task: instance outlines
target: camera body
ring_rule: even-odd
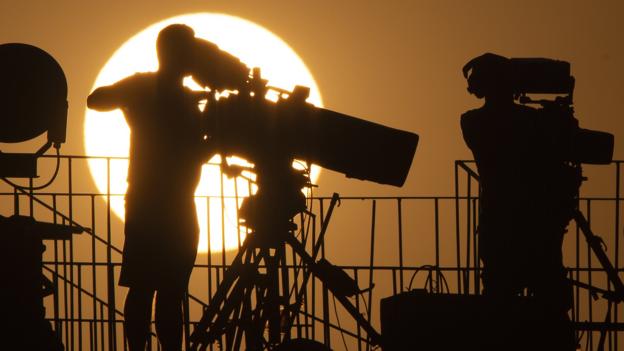
[[[556,146],[562,159],[574,163],[599,164],[609,164],[612,160],[614,145],[614,135],[606,132],[580,128],[578,121],[574,116],[573,95],[575,80],[570,73],[570,62],[543,58],[510,58],[514,95],[521,104],[538,104],[540,108],[539,112],[553,125],[553,133],[561,137]],[[553,99],[533,100],[526,94],[559,94]]]
[[[614,145],[614,135],[606,132],[581,128],[578,121],[574,115],[574,110],[572,103],[571,95],[563,96],[559,96],[552,100],[533,100],[525,94],[521,94],[518,99],[521,104],[537,104],[540,106],[538,113],[543,116],[545,127],[549,129],[553,139],[553,147],[557,148],[556,153],[562,160],[574,163],[583,164],[608,164],[612,161]]]
[[[409,172],[419,138],[417,134],[396,129],[313,105],[307,102],[308,88],[299,86],[290,92],[277,89],[280,96],[276,102],[269,100],[265,97],[265,89],[276,89],[271,87],[263,87],[258,76],[249,80],[251,88],[208,103],[205,113],[208,125],[207,134],[215,143],[222,154],[240,156],[255,164],[257,168],[287,160],[299,159],[344,174],[348,177],[396,186],[402,186]]]
[[[509,58],[513,94],[564,94],[571,97],[573,93],[575,80],[570,73],[570,62],[544,58]]]

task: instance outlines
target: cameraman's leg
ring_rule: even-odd
[[[542,309],[544,313],[544,318],[548,320],[547,324],[551,327],[545,339],[549,339],[551,343],[550,350],[576,350],[575,332],[568,314],[573,305],[573,291],[572,286],[566,275],[566,271],[562,263],[561,246],[559,239],[557,238],[544,246],[544,250],[535,256],[535,262],[540,265],[534,267],[535,275],[535,279],[532,284],[532,289],[537,300],[542,305]],[[548,340],[544,340],[546,345]]]
[[[183,314],[182,313],[182,303],[184,295],[184,291],[179,289],[158,289],[156,296],[156,329],[159,340],[164,351],[177,351],[181,350],[182,340]]]
[[[507,247],[490,245],[481,256],[481,260],[483,264],[482,275],[483,289],[482,294],[488,296],[498,298],[506,298],[516,296],[522,291],[526,275],[517,259],[518,255]]]
[[[124,310],[125,317],[124,326],[125,331],[128,341],[130,351],[144,351],[149,335],[152,307],[152,302],[154,294],[154,289],[138,287],[130,287],[125,301]]]

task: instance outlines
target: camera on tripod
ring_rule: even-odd
[[[486,91],[503,90],[513,94],[514,98],[522,104],[532,104],[540,106],[538,112],[542,117],[539,123],[541,128],[548,133],[551,151],[561,160],[577,164],[607,164],[612,161],[614,142],[614,135],[605,132],[580,128],[578,121],[574,116],[573,95],[575,84],[575,79],[570,73],[570,63],[565,61],[543,58],[508,58],[490,53],[487,53],[468,62],[463,69],[464,76],[468,79],[468,91],[480,97],[484,95]],[[527,94],[550,95],[557,95],[551,99],[533,99]]]
[[[244,200],[239,211],[239,217],[251,231],[243,243],[210,303],[190,337],[192,350],[204,350],[224,334],[229,341],[225,349],[238,349],[244,333],[247,349],[277,349],[278,344],[287,349],[293,346],[292,342],[312,342],[291,339],[289,331],[299,310],[310,274],[321,280],[365,331],[373,344],[380,344],[382,338],[346,297],[362,292],[347,274],[325,260],[317,261],[325,229],[314,244],[314,251],[310,256],[304,244],[295,237],[292,217],[306,210],[306,200],[301,190],[309,184],[309,177],[291,166],[296,159],[342,173],[349,177],[402,187],[408,174],[419,138],[416,134],[392,128],[315,106],[307,102],[310,88],[298,86],[291,91],[269,86],[258,68],[251,70],[237,58],[221,50],[212,43],[197,38],[188,63],[194,81],[210,90],[204,112],[204,136],[208,143],[224,160],[225,156],[238,156],[252,163],[258,191]],[[295,276],[294,291],[281,276],[288,275],[285,252],[287,244],[304,267],[300,280]],[[329,216],[339,198],[335,193],[322,227],[327,228]],[[277,101],[266,99],[269,91],[277,92]],[[227,320],[246,321],[244,325],[234,325]],[[267,268],[265,274],[258,271],[261,263]],[[252,303],[252,292],[258,303]]]
[[[291,165],[293,159],[303,160],[344,174],[349,177],[402,187],[409,171],[418,141],[417,134],[392,128],[344,114],[318,107],[306,102],[310,89],[299,85],[291,91],[267,85],[267,80],[263,79],[259,68],[250,69],[236,57],[219,49],[215,44],[196,37],[196,44],[189,56],[193,79],[200,85],[211,89],[205,112],[205,130],[207,139],[214,145],[222,155],[236,155],[246,159],[259,168],[272,168],[278,163]],[[278,93],[278,100],[274,102],[266,98],[268,90]],[[231,92],[228,96],[217,97],[223,91]]]

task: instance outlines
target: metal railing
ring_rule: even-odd
[[[601,346],[608,350],[619,350],[619,339],[623,337],[624,325],[620,320],[624,307],[620,304],[614,304],[598,295],[613,293],[613,288],[604,269],[599,262],[576,222],[572,221],[569,225],[564,244],[564,264],[567,269],[569,278],[577,282],[574,287],[574,304],[570,314],[577,330],[577,336],[581,341],[581,350],[598,350]],[[624,271],[620,257],[622,250],[619,237],[623,234],[623,227],[620,219],[623,214],[621,187],[623,161],[614,161],[608,166],[584,166],[590,171],[589,184],[594,176],[601,182],[600,187],[592,187],[601,194],[597,196],[584,195],[582,186],[579,207],[596,234],[601,236],[609,259],[620,277]],[[479,178],[474,161],[458,160],[455,164],[455,189],[458,200],[456,204],[456,253],[458,270],[462,267],[470,267],[457,283],[462,294],[480,294],[478,240]],[[464,178],[463,185],[460,178]]]
[[[481,289],[477,230],[478,221],[478,176],[471,161],[456,161],[455,166],[455,196],[343,197],[332,218],[320,255],[341,267],[363,287],[376,286],[353,301],[356,308],[380,331],[380,299],[418,287],[426,287],[429,291],[479,295]],[[125,350],[122,308],[126,290],[117,286],[123,240],[123,223],[114,213],[110,200],[123,198],[123,194],[111,192],[111,164],[124,159],[106,157],[62,156],[59,176],[52,186],[44,191],[33,191],[33,179],[22,190],[0,184],[0,213],[7,215],[13,213],[27,214],[41,221],[79,225],[89,230],[66,241],[46,241],[47,250],[44,254],[44,272],[56,285],[55,295],[44,300],[47,316],[67,350]],[[240,196],[225,194],[222,186],[219,194],[198,196],[196,201],[205,203],[206,211],[218,211],[216,217],[207,215],[205,226],[208,237],[205,249],[209,252],[198,254],[184,307],[188,322],[184,329],[187,337],[213,295],[235,253],[211,246],[211,236],[219,236],[225,240],[227,214],[221,207],[227,200],[239,204]],[[369,350],[365,332],[353,322],[321,284],[313,279],[307,286],[303,304],[291,331],[294,336],[316,339],[329,345],[334,349]],[[607,306],[603,299],[594,300],[590,291],[577,287],[572,315],[586,350],[596,350],[600,330],[609,327],[605,348],[617,351],[624,326],[619,320],[623,312],[621,305],[614,306],[609,321],[604,322]],[[613,265],[621,272],[619,234],[623,227],[619,219],[622,211],[620,189],[622,160],[613,162],[615,191],[613,196],[582,196],[583,210],[598,234],[604,235],[606,226],[612,235],[604,237]],[[576,280],[610,289],[604,275],[575,226],[571,225],[565,244],[567,266],[571,276]],[[311,251],[326,213],[330,198],[321,196],[310,199],[309,210],[315,215],[296,217],[300,238]],[[97,159],[106,164],[107,191],[99,191],[87,177],[87,161]],[[295,279],[300,262],[293,258],[287,260],[291,278]],[[152,337],[150,349],[159,349],[156,339]],[[209,222],[220,217],[221,227]],[[229,221],[237,224],[236,216]]]

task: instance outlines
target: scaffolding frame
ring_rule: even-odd
[[[122,327],[124,289],[117,286],[121,258],[122,226],[111,208],[111,199],[124,196],[111,191],[111,163],[128,161],[122,158],[109,157],[61,156],[61,170],[59,177],[49,189],[35,191],[32,178],[23,190],[5,184],[0,186],[1,210],[4,215],[19,214],[32,216],[39,220],[88,228],[86,233],[66,241],[46,241],[43,271],[56,285],[55,294],[45,299],[46,314],[67,350],[127,350]],[[362,287],[377,285],[353,302],[356,307],[379,331],[379,299],[422,286],[433,292],[447,292],[459,294],[481,294],[480,267],[478,256],[478,176],[472,160],[457,160],[454,165],[455,194],[451,196],[341,197],[341,208],[333,216],[340,218],[342,212],[348,212],[336,226],[336,231],[356,229],[359,240],[353,246],[354,262],[336,262]],[[326,288],[313,279],[307,287],[301,312],[295,319],[291,331],[296,336],[318,340],[335,349],[370,350],[364,330],[347,320],[344,311],[340,311]],[[605,350],[617,350],[624,331],[624,324],[620,321],[624,311],[622,306],[614,305],[608,320],[603,319],[608,305],[601,299],[595,299],[597,292],[575,286],[574,305],[571,315],[585,350],[597,350],[600,332],[606,330]],[[623,211],[621,189],[623,161],[615,161],[601,172],[611,173],[613,192],[607,196],[581,196],[581,208],[588,220],[610,228],[609,233],[597,229],[608,244],[609,257],[618,273],[622,274],[620,237],[624,226],[619,219]],[[190,290],[184,302],[186,318],[185,334],[187,338],[235,254],[211,248],[208,239],[208,253],[198,257],[192,279],[194,291]],[[571,224],[567,238],[566,266],[571,278],[591,286],[600,285],[608,292],[612,289],[576,226]],[[310,199],[310,216],[300,216],[296,219],[304,245],[311,250],[324,219],[331,197],[320,196]],[[98,160],[106,165],[107,192],[97,191],[91,183],[79,185],[76,174],[85,174],[88,160]],[[236,190],[234,196],[226,196],[221,189],[220,195],[196,197],[205,202],[207,211],[228,201],[238,204],[241,199]],[[319,256],[334,261],[337,251],[335,245],[322,243]],[[210,223],[206,224],[210,235],[220,235],[225,243],[225,212],[221,210],[221,233],[210,233]],[[286,263],[294,279],[300,264],[293,258]],[[159,350],[158,344],[153,334],[149,349]],[[342,239],[330,232],[329,242]],[[348,222],[347,217],[359,219]]]

